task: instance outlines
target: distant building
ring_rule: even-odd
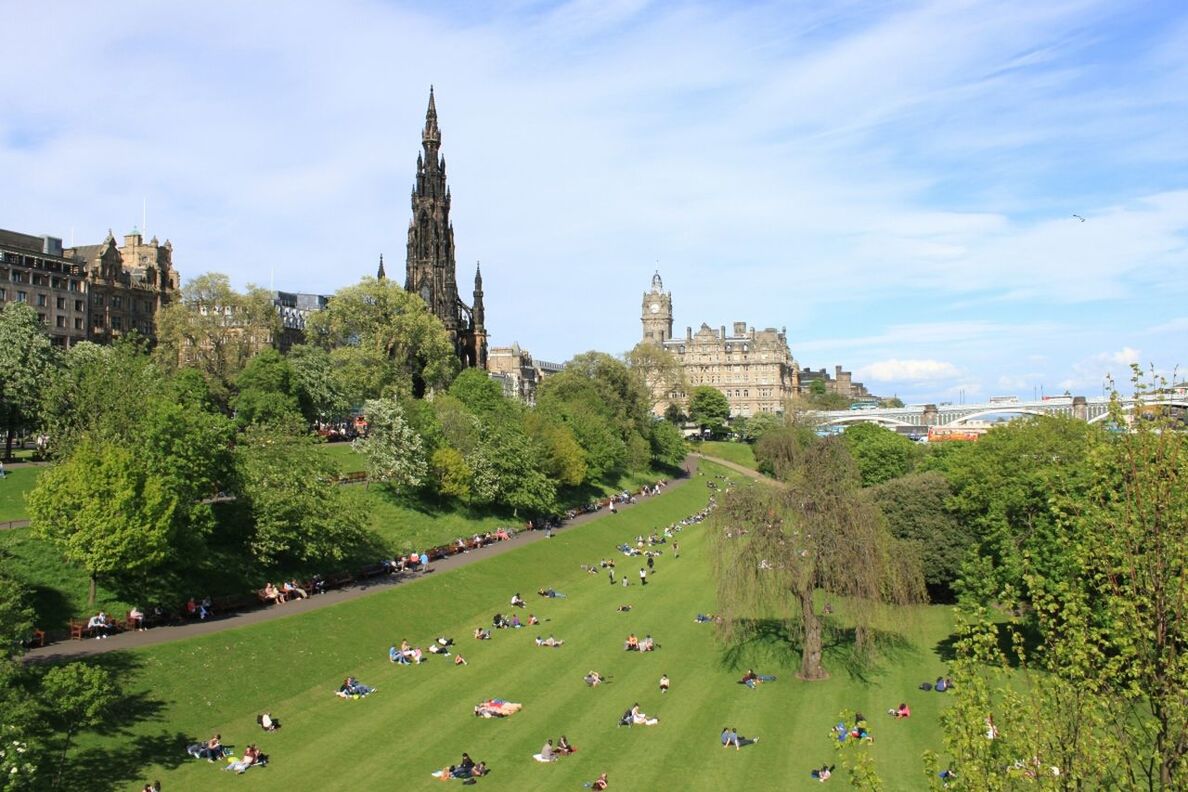
[[[811,391],[814,382],[820,382],[824,384],[825,392],[839,395],[851,399],[860,399],[873,398],[869,392],[862,383],[853,382],[852,372],[843,370],[842,366],[836,365],[834,369],[834,375],[832,379],[824,368],[814,371],[807,368],[801,369],[798,375],[798,392],[803,395],[808,395]]]
[[[280,319],[281,329],[278,346],[281,352],[287,352],[290,347],[305,342],[306,322],[312,314],[325,308],[329,300],[329,296],[313,294],[272,291],[271,296]]]
[[[82,340],[108,344],[133,330],[153,343],[156,339],[156,321],[160,310],[176,298],[179,277],[172,264],[172,245],[168,240],[161,246],[155,237],[146,242],[135,228],[120,247],[111,231],[101,244],[64,248],[60,238],[0,230],[0,302],[26,302],[35,309],[55,345],[67,347]]]
[[[528,405],[535,404],[537,387],[546,377],[563,369],[563,365],[542,361],[536,361],[529,352],[520,348],[517,343],[509,347],[491,347],[487,359],[487,369],[490,377],[501,384],[505,396],[516,399]]]
[[[695,334],[690,326],[683,338],[672,338],[672,294],[664,291],[662,280],[658,272],[652,278],[651,289],[644,293],[642,307],[643,341],[658,344],[674,355],[681,365],[689,388],[705,385],[717,388],[727,397],[733,416],[749,416],[764,412],[779,413],[783,411],[785,402],[797,392],[798,378],[797,365],[788,346],[785,331],[772,328],[757,331],[743,322],[734,322],[728,335],[725,325],[716,330],[704,323]],[[686,393],[657,394],[656,413],[663,413],[669,403],[685,401]]]
[[[417,159],[416,179],[411,198],[412,214],[408,231],[405,290],[420,295],[429,308],[442,322],[464,367],[487,368],[487,341],[481,272],[476,264],[472,306],[465,304],[459,297],[456,280],[454,233],[450,218],[451,194],[446,182],[445,158],[439,154],[441,139],[433,91],[431,87],[422,141],[423,153]]]

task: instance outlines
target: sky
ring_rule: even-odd
[[[673,296],[676,334],[702,324],[785,328],[798,365],[816,369],[842,365],[877,394],[922,401],[982,401],[993,395],[1102,395],[1107,375],[1124,383],[1133,361],[1181,380],[1188,307],[1188,3],[1027,0],[696,2],[617,0],[399,3],[370,0],[168,3],[0,2],[6,37],[0,72],[0,228],[93,244],[137,226],[171,242],[182,281],[205,272],[226,272],[235,283],[326,294],[374,272],[381,253],[389,274],[402,279],[411,190],[429,87],[434,84],[451,189],[460,285],[467,287],[481,260],[492,345],[518,343],[542,360],[561,361],[590,348],[620,354],[639,341],[642,296],[657,268]]]

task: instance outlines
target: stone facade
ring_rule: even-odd
[[[486,368],[488,356],[481,273],[476,265],[472,308],[459,298],[456,280],[454,233],[449,217],[451,194],[446,182],[445,158],[440,155],[441,135],[438,125],[434,94],[431,88],[422,141],[423,153],[418,155],[416,179],[411,198],[412,214],[408,230],[405,289],[420,296],[432,312],[442,321],[464,367]]]
[[[862,383],[853,381],[852,372],[843,370],[842,366],[836,365],[834,369],[834,375],[832,379],[824,368],[814,371],[805,367],[799,373],[799,392],[804,395],[810,394],[813,382],[818,381],[823,382],[827,393],[834,393],[850,399],[859,399],[874,398]]]
[[[714,329],[704,323],[695,334],[690,326],[683,338],[672,338],[672,293],[665,292],[660,276],[657,272],[652,278],[651,289],[643,294],[642,309],[643,341],[658,344],[674,355],[681,365],[689,388],[705,385],[719,389],[729,401],[732,416],[749,416],[761,413],[782,413],[785,402],[798,390],[798,368],[788,346],[785,331],[770,328],[758,331],[744,322],[734,322],[729,334],[725,326]],[[670,402],[685,400],[687,393],[657,394],[656,412],[661,415]]]
[[[312,314],[325,308],[329,300],[329,296],[313,294],[272,291],[271,297],[280,319],[280,334],[278,346],[281,352],[286,352],[294,345],[304,343],[306,322]]]
[[[536,389],[542,380],[549,375],[562,370],[563,365],[535,360],[530,352],[520,348],[517,343],[509,347],[494,347],[489,350],[487,368],[490,376],[502,385],[505,397],[515,398],[528,405],[535,404]]]
[[[81,340],[107,344],[132,331],[155,342],[157,314],[177,296],[178,276],[172,265],[172,245],[168,240],[161,246],[155,237],[146,242],[135,228],[120,247],[111,231],[102,244],[64,248],[59,238],[0,230],[0,302],[26,302],[36,309],[54,344],[67,347]]]

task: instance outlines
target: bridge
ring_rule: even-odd
[[[975,404],[929,404],[890,408],[877,407],[834,411],[819,411],[810,414],[823,424],[842,427],[857,423],[874,423],[890,428],[905,426],[958,428],[972,421],[999,416],[1065,416],[1093,423],[1105,420],[1109,416],[1110,397],[1065,396],[1048,398],[1036,401],[1006,400]],[[1188,409],[1188,394],[1178,392],[1174,395],[1152,395],[1142,400],[1142,408],[1161,406]],[[1132,413],[1138,403],[1135,399],[1119,399],[1122,411]]]

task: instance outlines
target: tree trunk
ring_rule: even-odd
[[[801,669],[798,675],[801,679],[811,681],[827,679],[829,675],[822,666],[822,642],[820,621],[814,610],[813,599],[813,591],[811,587],[796,594],[801,607],[801,619],[803,644]]]
[[[5,459],[12,459],[12,448],[14,439],[16,422],[15,417],[15,411],[10,407],[8,411],[6,426],[6,436]]]
[[[89,576],[88,605],[93,606],[96,600],[97,580],[96,576],[93,574]]]

